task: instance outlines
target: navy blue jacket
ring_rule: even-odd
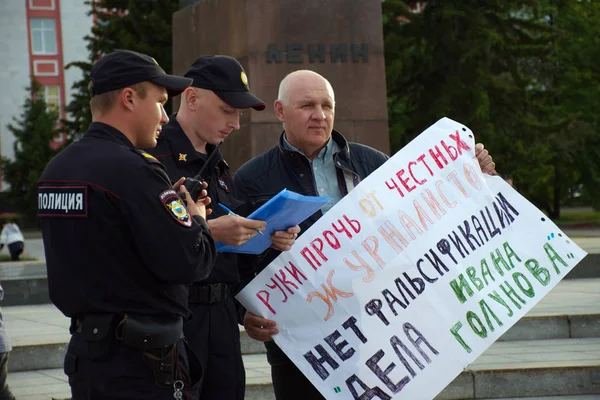
[[[86,313],[102,312],[119,314],[134,313],[149,315],[179,315],[187,318],[190,314],[187,304],[188,287],[193,281],[206,278],[212,270],[216,256],[215,244],[203,218],[190,216],[177,193],[173,189],[162,165],[152,156],[135,148],[125,135],[110,125],[94,121],[82,139],[63,150],[48,164],[38,183],[38,214],[40,218],[47,264],[50,299],[66,316],[73,317]]]

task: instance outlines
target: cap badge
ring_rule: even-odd
[[[187,161],[187,153],[179,153],[179,161]]]
[[[241,81],[242,81],[244,85],[248,85],[248,80],[246,75],[244,71],[242,71],[241,74]]]
[[[156,60],[152,57],[150,57],[156,65],[159,65]]]

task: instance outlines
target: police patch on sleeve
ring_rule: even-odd
[[[230,193],[229,185],[227,183],[226,178],[223,177],[219,177],[217,180],[218,184],[219,187],[225,191],[225,192]]]
[[[87,186],[77,185],[72,186],[38,186],[38,210],[37,215],[40,217],[88,217],[88,211],[87,202],[88,204]]]
[[[165,191],[160,194],[160,200],[167,210],[176,221],[189,228],[192,224],[192,218],[184,205],[182,200],[179,196],[173,189],[170,189]]]

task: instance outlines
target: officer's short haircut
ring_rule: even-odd
[[[118,89],[93,96],[90,101],[90,106],[92,115],[103,115],[111,110],[120,93],[124,88]],[[145,98],[147,94],[148,82],[144,81],[139,83],[134,84],[128,87],[132,89],[143,99]],[[88,89],[91,89],[93,83],[90,81],[88,85]]]

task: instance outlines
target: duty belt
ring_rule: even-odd
[[[133,347],[146,350],[154,348],[158,349],[175,344],[179,338],[183,337],[182,329],[183,323],[181,316],[153,316],[130,314],[126,314],[122,316],[108,313],[87,313],[71,319],[70,334],[79,334],[87,341],[94,342],[111,341],[115,339]]]
[[[211,304],[220,302],[231,296],[231,285],[224,283],[215,283],[213,284],[194,284],[190,286],[188,300],[189,303],[204,304]]]
[[[71,318],[71,334],[79,336],[88,343],[86,354],[87,358],[92,361],[112,361],[117,344],[121,343],[139,350],[143,361],[153,373],[155,382],[161,387],[172,387],[179,380],[178,368],[178,344],[183,335],[182,328],[184,323],[181,316],[154,316],[131,314],[118,315],[107,313],[90,313]]]

